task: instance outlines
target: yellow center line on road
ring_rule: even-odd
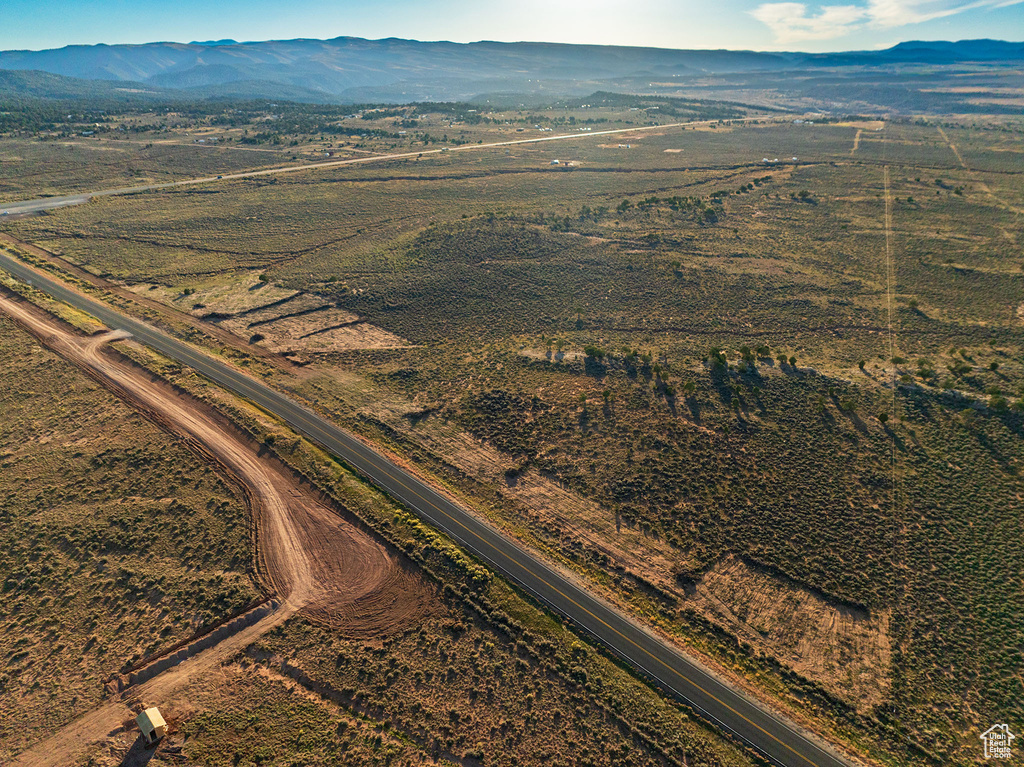
[[[745,722],[813,767],[819,767],[816,763],[790,746],[706,689],[630,638],[524,564],[513,559],[485,538],[427,498],[416,489],[388,470],[387,463],[383,465],[374,460],[376,452],[363,444],[370,456],[359,456],[374,469],[390,479],[425,504],[429,506],[484,545],[482,548],[495,553],[517,565],[534,578],[626,642],[695,688]],[[295,403],[299,422],[315,439],[325,446],[333,437],[314,419],[321,420],[314,413],[307,414],[306,409]],[[243,373],[237,373],[236,385],[251,397],[256,398],[260,397],[259,383],[248,379]],[[187,349],[185,356],[201,364],[203,358]],[[528,557],[532,556],[513,542],[508,541]]]
[[[749,725],[812,767],[820,767],[817,763],[805,756],[739,711],[594,613],[529,567],[508,554],[457,518],[440,507],[414,487],[387,469],[392,465],[372,448],[359,442],[356,438],[327,423],[321,418],[284,395],[209,356],[193,350],[185,344],[144,323],[125,316],[99,302],[79,296],[127,325],[139,325],[157,338],[165,337],[175,350],[174,355],[187,364],[194,363],[201,373],[204,365],[211,365],[230,381],[229,387],[255,401],[280,398],[295,412],[289,418],[329,450],[328,443],[334,441],[382,475],[404,489],[415,498],[430,507],[481,544],[480,548],[492,554],[494,560],[507,560],[598,623],[610,632],[717,703],[736,717]],[[506,542],[526,558],[532,560],[532,555],[509,538]],[[814,748],[821,749],[801,734],[793,727],[791,731]],[[288,423],[289,417],[275,413],[272,406],[260,405]],[[41,279],[60,288],[60,284],[41,274]],[[651,639],[672,652],[671,648],[652,635]],[[489,527],[484,521],[476,520],[482,527]],[[349,440],[354,440],[356,447],[344,443]],[[416,478],[403,472],[411,482]],[[331,434],[329,428],[335,429],[338,436]],[[491,530],[495,535],[505,537],[496,530]],[[711,712],[705,712],[707,716],[717,719]],[[70,293],[76,293],[68,287],[64,289]],[[508,576],[516,577],[506,569]],[[614,615],[616,609],[608,608]],[[657,675],[647,672],[657,680]],[[759,750],[756,744],[747,742]],[[468,517],[475,519],[467,510]],[[628,622],[628,618],[621,616],[623,620]],[[644,630],[637,625],[638,632]],[[425,488],[422,482],[414,480]],[[728,729],[724,722],[718,722]],[[520,583],[529,589],[528,584]],[[745,740],[739,733],[734,733]]]
[[[814,767],[818,765],[782,741],[753,721],[692,680],[608,623],[522,563],[515,562],[525,571],[556,593],[640,651],[692,685],[697,689],[798,757]],[[508,555],[427,498],[371,458],[365,458],[374,468],[404,488],[423,502],[427,504],[481,542],[489,549],[514,562]],[[319,431],[324,437],[329,437],[315,422],[311,421],[300,411],[302,421],[314,431]]]

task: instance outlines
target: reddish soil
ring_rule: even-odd
[[[258,577],[266,589],[278,593],[284,604],[256,623],[138,686],[130,687],[18,756],[16,764],[26,767],[59,767],[74,763],[80,754],[111,734],[124,731],[123,722],[148,702],[173,703],[176,695],[192,681],[207,677],[225,661],[298,612],[351,637],[379,638],[421,622],[440,607],[435,594],[422,578],[407,569],[379,543],[347,522],[286,467],[260,452],[259,446],[202,403],[103,348],[107,343],[124,338],[120,331],[85,337],[71,330],[34,305],[0,293],[0,309],[48,347],[141,410],[146,416],[183,440],[241,488],[254,519]]]
[[[187,442],[191,448],[215,464],[241,487],[253,513],[257,535],[258,573],[265,586],[283,598],[288,605],[347,634],[379,637],[416,623],[433,610],[436,603],[430,588],[416,575],[406,570],[380,543],[347,522],[283,466],[259,454],[257,446],[198,401],[103,349],[106,343],[124,338],[119,332],[83,337],[57,323],[50,316],[28,303],[0,295],[0,308],[48,347],[75,364],[144,412],[148,417]]]

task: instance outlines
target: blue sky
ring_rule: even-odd
[[[299,37],[328,38],[343,35],[373,38],[393,37],[464,42],[479,40],[517,40],[657,46],[675,48],[746,48],[762,50],[842,50],[882,48],[909,39],[966,39],[987,37],[1024,41],[1024,0],[832,0],[825,2],[786,0],[519,0],[497,4],[472,0],[391,0],[387,3],[347,0],[105,0],[1,0],[0,49],[40,49],[76,44],[204,40],[226,38],[241,40],[287,39]]]

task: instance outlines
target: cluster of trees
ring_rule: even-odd
[[[561,126],[590,125],[601,124],[610,122],[608,118],[578,118],[573,115],[564,116],[562,115],[552,117],[543,115],[533,114],[526,116],[525,122],[533,124],[537,124],[553,126]]]
[[[146,116],[147,122],[124,125],[126,130],[141,132],[164,130],[168,120],[174,120],[177,126],[204,125],[214,127],[237,128],[271,120],[275,123],[273,134],[334,135],[353,132],[352,127],[340,124],[344,119],[358,116],[365,120],[399,117],[416,124],[416,117],[437,114],[471,124],[496,121],[492,118],[479,114],[471,104],[461,102],[441,103],[421,103],[403,106],[313,104],[262,99],[194,99],[146,94],[126,94],[116,97],[103,91],[58,99],[22,94],[0,96],[0,133],[22,132],[33,133],[74,130],[77,126],[101,124],[124,118]],[[357,132],[388,138],[398,138],[395,134],[373,129],[362,129]],[[264,143],[259,140],[246,143]]]
[[[755,369],[757,359],[770,359],[771,352],[769,345],[762,344],[752,348],[748,345],[741,345],[737,351],[740,355],[740,360],[736,367],[743,373],[748,369]],[[707,357],[713,369],[729,369],[729,361],[726,351],[722,348],[717,346],[712,346],[709,350]],[[789,364],[794,367],[796,363],[796,356],[788,357],[784,354],[779,354],[778,360],[781,365]]]
[[[622,216],[634,211],[644,213],[659,209],[663,207],[674,213],[692,213],[697,221],[712,224],[717,222],[723,213],[720,198],[730,193],[727,192],[716,192],[709,195],[707,199],[695,196],[660,198],[656,196],[650,196],[635,203],[628,199],[623,199],[615,209],[616,213]]]
[[[674,117],[697,120],[726,120],[743,118],[747,112],[743,105],[735,102],[708,101],[664,96],[642,95],[598,91],[578,101],[568,102],[559,102],[556,106],[568,108],[578,108],[584,105],[612,107],[641,110],[649,115],[653,113]]]
[[[108,129],[107,124],[112,119],[108,113],[110,109],[118,109],[119,105],[111,103],[101,102],[88,108],[83,109],[86,105],[77,101],[71,102],[61,101],[57,102],[34,99],[12,98],[1,98],[0,103],[0,134],[54,132],[62,131],[68,133],[83,130],[98,130]]]
[[[467,123],[472,125],[494,123],[499,121],[481,113],[475,105],[465,102],[420,102],[409,106],[410,115],[420,116],[435,115],[445,116],[451,119]]]
[[[616,207],[615,212],[621,216],[632,211],[643,213],[664,208],[674,213],[691,212],[695,214],[699,222],[716,223],[724,212],[721,207],[722,199],[732,194],[745,194],[770,181],[772,176],[759,177],[735,190],[718,190],[705,196],[680,196],[660,197],[652,195],[635,202],[625,197]],[[802,191],[801,195],[810,194]]]
[[[740,186],[734,193],[737,194],[746,194],[765,183],[771,181],[772,177],[770,174],[765,176],[756,178],[751,182]]]

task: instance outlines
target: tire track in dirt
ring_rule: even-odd
[[[966,162],[957,147],[950,139],[941,126],[936,126],[942,138],[956,157],[962,169],[966,171],[982,191],[1001,207],[1009,212],[1014,213],[1018,222],[1024,210],[1009,203],[991,189]],[[999,228],[1004,237],[1015,245],[1017,244],[1016,236],[1009,231]]]
[[[67,765],[82,750],[119,727],[130,716],[129,701],[163,701],[183,685],[215,667],[299,611],[350,636],[382,636],[418,622],[435,610],[435,596],[423,580],[407,570],[379,543],[344,520],[282,468],[262,458],[252,444],[220,422],[205,406],[104,350],[105,345],[128,337],[119,330],[84,338],[58,324],[42,310],[24,302],[0,294],[0,309],[54,352],[84,370],[223,471],[240,486],[256,522],[258,573],[265,586],[279,595],[283,605],[263,619],[175,667],[109,701],[20,755],[16,765]]]

